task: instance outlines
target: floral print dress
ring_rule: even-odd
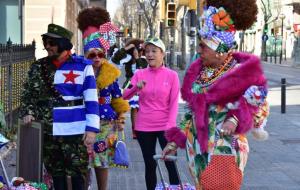
[[[209,117],[208,124],[209,130],[208,141],[208,149],[207,153],[202,153],[199,142],[197,140],[197,132],[192,112],[188,107],[183,119],[180,124],[181,131],[182,129],[187,136],[186,147],[186,154],[190,171],[194,179],[196,186],[200,186],[200,178],[201,174],[205,169],[210,161],[211,155],[214,154],[232,154],[236,155],[236,159],[238,167],[243,171],[246,164],[249,150],[248,142],[246,136],[242,134],[220,137],[219,131],[222,125],[226,118],[227,112],[230,110],[226,107],[222,107],[217,105],[209,105]],[[192,89],[193,93],[201,93],[201,88],[198,83],[194,82]],[[218,144],[218,146],[215,145]]]

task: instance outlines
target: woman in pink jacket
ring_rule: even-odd
[[[166,146],[167,142],[164,136],[165,131],[176,126],[176,118],[178,110],[179,84],[179,79],[177,73],[165,67],[163,61],[165,54],[165,45],[159,38],[150,38],[145,41],[145,56],[150,67],[137,71],[131,79],[131,86],[124,91],[123,98],[125,99],[129,99],[137,93],[139,96],[139,109],[135,123],[137,134],[137,139],[142,151],[145,164],[145,175],[147,190],[154,190],[157,182],[156,173],[156,163],[152,156],[155,155],[156,140],[158,140],[162,149]],[[169,179],[171,184],[179,184],[179,182],[174,163],[166,161],[165,163],[169,174]]]

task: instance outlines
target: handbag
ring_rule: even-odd
[[[123,168],[125,169],[129,167],[129,156],[127,148],[125,142],[125,135],[124,130],[120,133],[122,133],[122,138],[120,139],[118,139],[118,131],[116,131],[117,140],[116,140],[114,145],[115,151],[112,160],[112,164],[110,164],[114,167]]]
[[[214,152],[208,165],[206,168],[202,173],[200,177],[201,184],[204,190],[238,190],[241,188],[243,176],[242,177],[242,172],[237,165],[236,160],[235,162],[236,156],[236,151],[229,145],[231,150],[231,154],[221,154]],[[217,141],[223,140],[225,139],[220,139]],[[217,145],[216,145],[215,149],[219,146]],[[224,146],[229,148],[227,144],[227,147],[226,145]]]

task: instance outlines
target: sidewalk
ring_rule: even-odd
[[[276,189],[293,190],[300,189],[300,167],[299,163],[300,157],[300,100],[296,101],[298,95],[293,90],[292,98],[295,100],[292,105],[287,105],[287,114],[280,114],[280,109],[275,98],[270,100],[271,111],[266,130],[269,132],[269,139],[266,141],[260,142],[253,139],[251,134],[248,135],[249,137],[250,152],[248,162],[245,171],[245,175],[243,183],[242,190],[272,190]],[[145,189],[144,170],[143,160],[138,143],[130,138],[131,137],[130,120],[128,115],[126,123],[127,128],[125,129],[126,137],[126,141],[128,146],[131,159],[131,166],[128,170],[114,169],[110,169],[109,186],[109,190],[134,190]],[[185,161],[185,153],[183,150],[179,150],[178,155],[179,153],[179,169],[183,182],[193,183],[188,171],[186,162]],[[184,104],[180,102],[178,120],[182,117]],[[272,97],[276,97],[280,95],[280,91],[273,91],[271,93]],[[176,69],[182,82],[183,72]],[[157,153],[161,152],[161,149],[157,145]],[[167,175],[165,171],[164,173],[165,177]]]
[[[288,104],[286,109],[287,114],[280,114],[280,107],[276,102],[275,98],[270,99],[271,111],[266,130],[269,132],[269,139],[263,142],[255,141],[249,133],[249,138],[250,152],[248,162],[246,167],[242,190],[275,190],[279,189],[290,190],[296,190],[300,189],[300,166],[299,162],[300,158],[300,100],[297,94],[299,90],[298,88],[297,93],[292,94],[293,104]],[[144,175],[144,164],[140,148],[136,140],[131,139],[131,129],[130,116],[128,112],[126,116],[126,129],[125,127],[126,140],[131,160],[129,169],[110,169],[109,182],[109,190],[146,190]],[[192,183],[190,175],[188,171],[185,159],[185,151],[179,150],[178,155],[179,169],[182,181]],[[13,148],[4,160],[8,174],[10,179],[16,175],[16,152]],[[178,120],[182,117],[184,104],[180,101]],[[275,97],[279,96],[280,91],[270,91],[271,97]],[[94,176],[91,190],[96,190],[96,181]],[[179,71],[180,79],[184,75],[183,71]],[[157,145],[157,153],[161,153],[161,149]],[[163,173],[166,177],[166,172]],[[165,177],[166,181],[169,178]]]
[[[288,58],[286,59],[282,58],[282,61],[280,65],[280,61],[279,57],[277,57],[276,62],[276,64],[275,62],[275,61],[274,57],[270,58],[271,57],[268,57],[268,61],[262,61],[262,63],[267,64],[274,64],[279,65],[277,66],[287,67],[291,67],[300,68],[300,64],[295,64],[293,59],[292,58]]]
[[[293,190],[300,189],[300,167],[299,163],[300,157],[300,123],[299,119],[300,115],[300,105],[296,106],[288,106],[288,114],[280,114],[280,107],[276,106],[271,107],[271,114],[268,123],[267,129],[269,133],[269,140],[262,142],[255,141],[250,134],[249,139],[250,151],[248,163],[246,167],[242,190],[272,190],[276,189]],[[136,190],[145,189],[144,170],[143,160],[140,149],[136,141],[131,139],[131,132],[129,118],[129,116],[126,123],[126,140],[130,155],[131,160],[131,164],[130,168],[126,170],[118,169],[110,169],[109,186],[109,190]],[[179,150],[179,169],[183,181],[186,182],[192,183],[185,160],[185,153],[183,150]],[[183,103],[180,106],[180,116],[182,113]],[[157,153],[161,151],[159,147],[157,147]],[[163,173],[166,177],[166,172]]]

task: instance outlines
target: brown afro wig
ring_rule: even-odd
[[[80,11],[78,16],[76,20],[77,20],[79,29],[83,32],[90,26],[93,26],[98,27],[103,24],[107,22],[110,22],[111,19],[110,18],[109,12],[105,9],[101,7],[90,7],[92,8],[87,8]]]
[[[133,39],[128,40],[125,45],[126,46],[131,45],[129,44],[133,44],[136,46],[134,47],[139,47],[139,45],[144,43],[144,41],[140,39],[135,38],[131,38]]]
[[[222,7],[229,13],[231,17],[234,22],[235,28],[238,30],[245,30],[251,27],[253,24],[257,19],[258,8],[257,7],[256,0],[207,0],[206,3],[207,6],[212,6],[218,8]]]

